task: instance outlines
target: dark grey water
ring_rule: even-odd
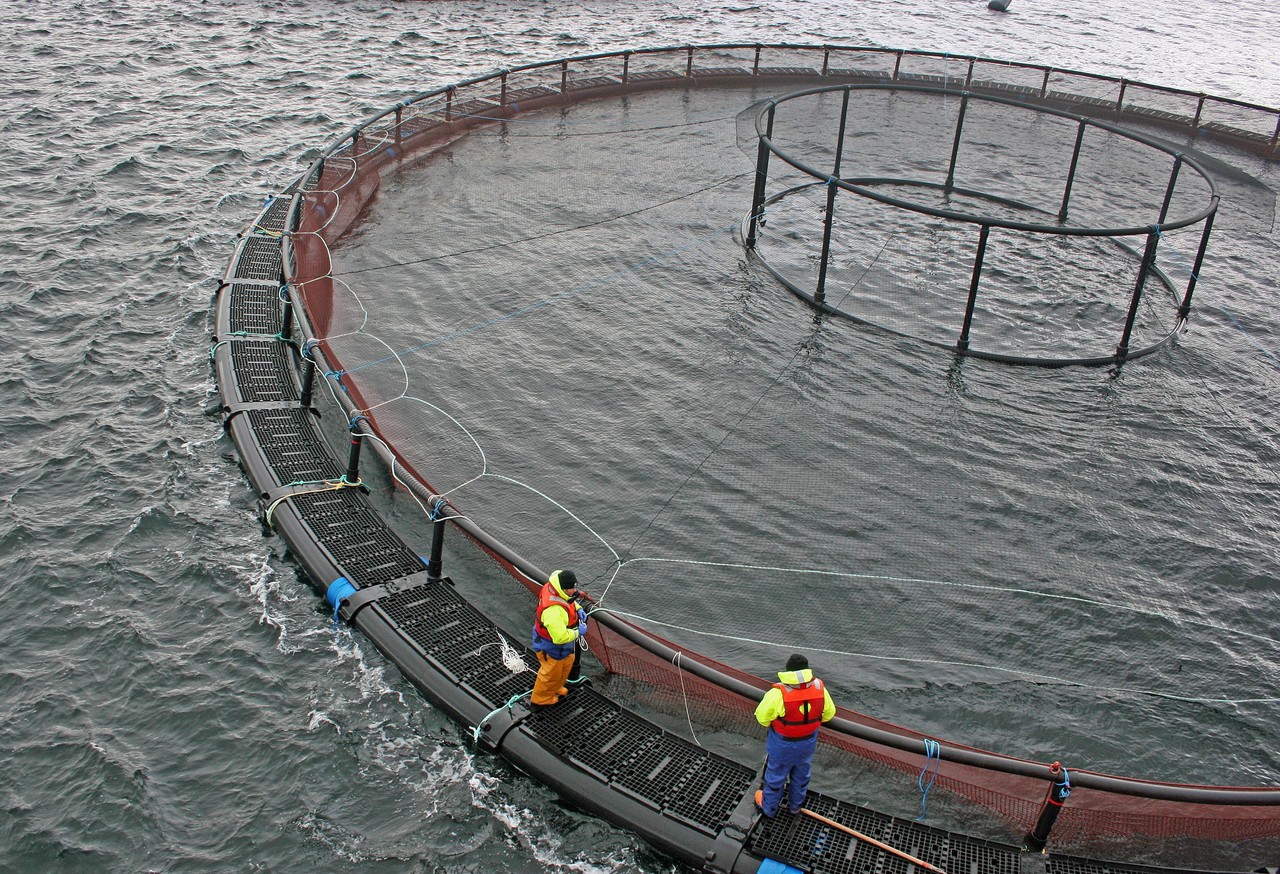
[[[978,2],[705,4],[657,3],[635,10],[583,3],[208,3],[184,7],[137,1],[9,4],[0,12],[4,93],[1,191],[10,218],[0,242],[0,299],[7,331],[2,440],[9,469],[3,506],[4,669],[0,669],[0,869],[17,871],[666,870],[668,866],[620,831],[557,805],[550,793],[467,749],[462,733],[413,693],[364,641],[334,630],[276,541],[262,536],[246,484],[218,427],[208,366],[209,303],[235,234],[328,137],[391,100],[498,66],[611,48],[713,41],[847,42],[970,53],[1098,71],[1279,105],[1278,14],[1270,4],[1135,5],[1099,11],[1083,3],[1020,3],[1002,17]],[[1044,458],[1044,491],[993,481],[981,501],[1036,506],[1050,525],[1064,493],[1096,524],[1057,532],[1075,561],[1133,571],[1126,597],[1215,623],[1189,644],[1248,676],[1225,678],[1229,698],[1277,696],[1275,650],[1224,628],[1270,638],[1276,608],[1273,390],[1276,379],[1275,275],[1259,276],[1250,253],[1223,250],[1219,287],[1253,289],[1246,301],[1203,293],[1204,318],[1173,355],[1114,384],[1095,374],[1077,375],[1064,397],[1060,377],[1029,375],[1010,386],[997,372],[967,369],[958,388],[937,379],[935,359],[899,349],[925,393],[921,405],[965,435],[969,421],[1035,409],[1073,452]],[[1127,703],[1124,728],[1163,724],[1185,750],[1173,776],[1188,779],[1185,749],[1199,730],[1214,735],[1207,770],[1230,782],[1262,782],[1276,767],[1266,712],[1248,704],[1183,705],[1117,695]],[[863,709],[1006,749],[1001,713],[1028,708],[1021,695],[981,702],[959,726],[944,712],[966,696],[992,693],[965,668],[938,685],[899,665],[846,690]],[[914,531],[899,551],[921,556],[920,578],[985,583],[982,573],[942,573],[946,555],[929,560],[937,528],[966,525],[963,514],[931,516],[967,498],[945,470],[896,478],[901,497],[855,508],[860,515]],[[860,438],[871,471],[930,448],[870,417]],[[1156,771],[1161,731],[1089,749],[1103,760]],[[929,603],[934,640],[971,613],[993,609],[958,592]],[[754,614],[722,603],[705,621],[742,626]],[[1111,494],[1132,489],[1149,516],[1139,524]],[[1075,473],[1101,451],[1105,472],[1077,487]],[[721,655],[748,665],[763,653],[731,644]],[[1140,438],[1145,475],[1120,464]],[[1190,521],[1170,520],[1157,509],[1196,508]],[[960,445],[970,459],[1002,446]],[[1169,411],[1135,423],[1126,410]],[[872,651],[837,640],[831,650]],[[938,431],[940,459],[954,450]],[[1116,429],[1099,440],[1097,420]]]

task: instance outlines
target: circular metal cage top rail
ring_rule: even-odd
[[[798,91],[767,101],[756,116],[756,129],[761,145],[789,165],[817,180],[890,205],[950,220],[1045,234],[1083,236],[1135,236],[1150,233],[1153,229],[1174,230],[1202,222],[1217,209],[1220,198],[1213,178],[1194,158],[1137,131],[1093,118],[1041,105],[1035,105],[995,95],[953,91],[943,87],[887,83],[824,86]],[[774,118],[778,106],[794,100],[835,92],[849,93],[855,91],[903,91],[961,99],[946,183],[906,178],[849,178],[817,168],[779,148],[773,141]],[[1027,222],[936,207],[880,193],[870,186],[874,183],[897,183],[955,191],[1010,203],[1007,199],[984,192],[958,188],[954,184],[954,172],[960,148],[966,110],[970,100],[1000,104],[1031,113],[1051,115],[1076,122],[1078,131],[1062,206],[1055,223]],[[1066,225],[1068,205],[1085,132],[1091,126],[1144,145],[1172,158],[1169,187],[1160,215],[1150,223],[1136,226],[1090,227]],[[1169,218],[1166,214],[1181,165],[1190,166],[1209,190],[1208,202],[1198,211],[1188,216]],[[1029,210],[1034,208],[1017,204]]]

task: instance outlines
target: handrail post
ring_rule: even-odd
[[[1078,165],[1083,138],[1087,124],[1086,120],[1081,119],[1078,126],[1076,139],[1058,218],[1058,223],[1065,223],[1068,213],[1068,206]]]
[[[452,107],[455,88],[452,86],[447,89],[446,94],[445,123],[452,123]]]
[[[1163,224],[1166,219],[1180,169],[1184,161],[1183,155],[1179,153],[1175,155],[1175,160],[1157,221],[1157,224]]]
[[[501,82],[500,95],[500,106],[506,108],[508,101],[507,97],[508,93],[508,72],[504,70],[501,75],[500,82]]]
[[[359,429],[360,423],[365,417],[357,415],[350,423],[351,438],[350,442],[347,469],[342,480],[348,484],[355,484],[359,482],[359,464],[363,438],[363,434]]]
[[[692,79],[693,74],[693,67],[694,47],[690,45],[687,49],[686,72],[686,78]]]
[[[281,338],[287,341],[291,338],[293,327],[293,310],[292,299],[288,292],[288,287],[285,285],[280,288],[280,295],[282,303],[281,310],[281,323],[280,334]]]
[[[759,74],[761,51],[762,53],[762,47],[760,44],[756,44],[754,54],[754,59],[752,73],[753,76],[758,76]]]
[[[1216,214],[1216,204],[1214,210],[1207,216],[1201,239],[1192,270],[1189,276],[1183,299],[1178,310],[1178,317],[1184,320],[1188,318],[1193,294],[1206,252],[1209,237]]]
[[[568,90],[568,60],[561,61],[561,81],[560,90],[562,95],[566,94]]]
[[[1047,97],[1049,79],[1053,68],[1047,67],[1044,70],[1039,98],[1043,100]]]
[[[431,505],[430,516],[433,523],[431,548],[427,566],[428,580],[435,581],[442,579],[442,560],[445,520],[443,516],[443,511],[447,504],[443,498],[439,498]]]
[[[1048,789],[1037,821],[1033,829],[1024,837],[1023,850],[1043,853],[1047,844],[1050,832],[1070,791],[1069,775],[1059,762],[1054,761],[1049,767],[1049,773],[1052,781]]]
[[[904,54],[903,50],[897,50],[894,68],[892,76],[892,81],[898,81],[899,77],[900,69]]]
[[[966,91],[963,95],[958,114],[951,156],[945,186],[948,191],[954,186],[954,173],[961,141],[963,126],[970,94]]]
[[[956,347],[957,352],[963,354],[969,349],[971,326],[985,253],[987,247],[990,229],[990,225],[982,224],[973,269],[971,275],[971,280],[961,332]]]
[[[403,109],[403,105],[397,105],[395,112],[395,142],[398,149],[402,144],[402,126],[403,120],[402,115]]]
[[[850,92],[850,88],[844,87],[838,139],[836,145],[832,176],[828,181],[826,211],[818,277],[814,297],[815,303],[821,305],[825,299],[825,287],[829,264],[830,248],[836,196],[839,189],[837,182],[840,178],[843,148],[845,139]]]
[[[749,228],[745,244],[748,249],[754,248],[756,241],[756,229],[763,207],[768,171],[770,149],[768,144],[772,136],[776,107],[776,103],[771,103],[765,136],[759,138],[756,172],[756,181],[749,219]]]
[[[1198,130],[1200,126],[1200,122],[1205,104],[1206,99],[1206,95],[1200,94],[1192,124],[1193,130]]]
[[[1132,296],[1122,336],[1116,351],[1116,357],[1119,362],[1127,358],[1132,329],[1136,319],[1136,314],[1146,279],[1154,265],[1160,232],[1159,226],[1155,225],[1148,234],[1147,242]]]
[[[623,61],[622,82],[625,86],[629,81],[629,62],[632,52],[628,51],[623,54]]]
[[[301,351],[304,365],[303,369],[300,404],[304,408],[309,408],[312,402],[314,378],[316,370],[316,364],[311,353],[315,340],[311,340],[304,344]]]
[[[1118,120],[1122,113],[1123,103],[1128,84],[1127,80],[1123,76],[1120,80],[1120,89],[1116,101],[1115,116]]]

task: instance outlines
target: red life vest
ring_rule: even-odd
[[[822,720],[822,715],[825,703],[824,687],[821,680],[816,678],[800,686],[791,686],[781,683],[774,683],[772,687],[781,691],[785,713],[772,721],[771,726],[778,734],[788,738],[805,738],[815,733]]]
[[[553,605],[558,606],[566,611],[566,625],[571,626],[576,625],[577,612],[575,607],[561,596],[549,581],[543,585],[539,595],[539,602],[534,621],[534,628],[539,637],[550,642],[551,636],[542,619],[544,611]]]

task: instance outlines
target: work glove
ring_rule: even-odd
[[[587,622],[587,614],[584,608],[578,606],[577,611],[577,616],[579,624],[584,626]]]

